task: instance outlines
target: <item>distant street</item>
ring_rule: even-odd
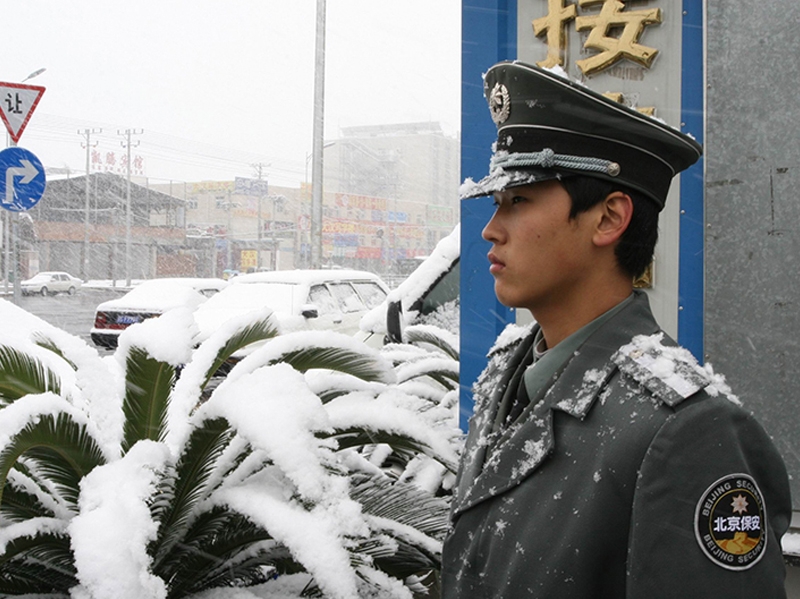
[[[75,295],[60,294],[53,296],[22,296],[20,306],[27,311],[41,318],[47,322],[70,333],[80,337],[92,345],[89,333],[93,323],[96,306],[101,302],[121,296],[121,291],[82,289]],[[7,301],[14,301],[10,296]]]

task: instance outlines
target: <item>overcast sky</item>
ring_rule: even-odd
[[[39,67],[47,71],[26,83],[47,88],[18,145],[35,153],[47,168],[67,167],[78,174],[84,173],[86,156],[78,130],[102,128],[93,138],[103,162],[110,151],[119,159],[125,153],[118,130],[143,129],[144,133],[133,137],[132,155],[143,157],[145,174],[155,182],[211,180],[256,176],[250,163],[265,163],[264,175],[275,185],[296,185],[306,178],[306,159],[312,148],[314,57],[316,0],[24,0],[4,16],[0,41],[0,82],[19,82]],[[427,121],[440,122],[447,133],[456,135],[459,125],[460,45],[460,2],[456,0],[327,0],[326,139],[339,138],[341,127]]]

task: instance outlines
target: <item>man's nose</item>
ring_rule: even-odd
[[[482,238],[487,241],[494,243],[498,242],[501,238],[502,234],[502,228],[500,225],[496,211],[495,213],[486,225],[482,231]]]

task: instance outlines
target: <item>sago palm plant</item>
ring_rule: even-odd
[[[430,328],[407,331],[407,344],[385,347],[380,353],[334,333],[298,333],[279,336],[267,313],[221,330],[194,350],[192,317],[178,311],[128,329],[114,358],[88,359],[85,351],[59,331],[0,341],[0,475],[0,593],[102,598],[185,597],[231,587],[248,587],[253,596],[407,597],[424,592],[435,581],[449,492],[457,457],[458,434],[452,423],[457,383],[457,357],[452,340]],[[250,343],[271,340],[234,366],[218,385],[210,383],[230,356]]]

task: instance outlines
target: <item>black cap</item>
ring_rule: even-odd
[[[554,72],[519,62],[503,62],[491,67],[484,77],[484,90],[492,117],[498,128],[498,136],[491,162],[489,175],[477,183],[468,179],[461,187],[461,199],[484,196],[512,187],[574,175],[598,177],[640,191],[663,208],[672,177],[696,162],[702,154],[702,147],[695,140],[662,122],[607,98]]]

